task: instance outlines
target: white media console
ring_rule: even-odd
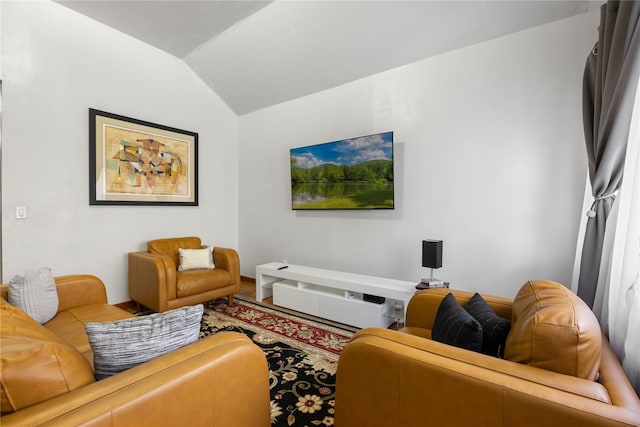
[[[385,328],[399,320],[404,322],[405,307],[416,291],[414,282],[403,281],[295,265],[274,262],[256,266],[256,299],[260,301],[273,295],[273,304],[319,317],[362,328],[375,326]],[[367,301],[364,299],[379,299],[384,298],[383,303]]]

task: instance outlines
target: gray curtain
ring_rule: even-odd
[[[622,183],[624,161],[635,95],[640,75],[640,1],[610,1],[602,5],[598,41],[587,59],[583,81],[583,119],[590,179],[594,201],[589,212],[582,253],[577,293],[589,306],[593,306],[598,280],[607,218],[615,200],[615,194]]]

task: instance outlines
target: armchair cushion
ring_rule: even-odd
[[[457,301],[452,293],[449,293],[442,301],[437,311],[432,330],[432,339],[441,342],[466,349],[479,352],[482,347],[483,333],[480,325]]]
[[[52,319],[56,314],[58,310],[58,298],[55,281],[51,273],[51,269],[46,267],[35,269],[30,269],[25,272],[24,276],[16,275],[10,280],[8,292],[9,303],[22,310],[42,325]]]
[[[220,269],[208,270],[198,269],[200,270],[190,270],[176,273],[176,296],[180,298],[192,295],[195,295],[215,289],[227,286],[232,280],[230,273],[228,271]]]
[[[215,266],[213,261],[212,248],[208,246],[204,246],[202,249],[192,249],[178,248],[179,258],[179,264],[178,271],[184,271],[198,269],[213,269]]]
[[[527,364],[551,371],[591,380],[595,380],[600,366],[602,339],[601,329],[595,315],[581,299],[561,284],[550,281],[529,281],[523,285],[513,301],[512,314],[512,326],[506,341],[505,359],[515,362]]]
[[[201,318],[203,313],[203,304],[188,306],[160,313],[112,322],[101,322],[87,323],[85,327],[94,355],[94,366],[96,379],[101,379],[131,368],[161,355],[165,354],[196,341],[199,335]]]
[[[497,316],[495,312],[479,293],[475,293],[473,297],[468,302],[466,308],[467,312],[481,325],[483,333],[482,353],[496,357],[503,358],[506,340],[511,326],[510,320]]]

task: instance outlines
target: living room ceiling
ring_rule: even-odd
[[[180,1],[56,0],[61,4],[180,58],[239,115],[245,114],[286,101],[328,89],[365,77],[446,52],[585,12],[600,3],[589,1],[538,1],[436,1],[370,0],[366,1],[292,0],[261,1],[241,0],[214,1],[210,0]]]

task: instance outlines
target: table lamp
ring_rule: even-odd
[[[433,269],[442,267],[443,240],[422,240],[422,266],[431,269],[430,277],[421,279],[422,283],[433,285],[442,285],[444,281],[433,278]]]

